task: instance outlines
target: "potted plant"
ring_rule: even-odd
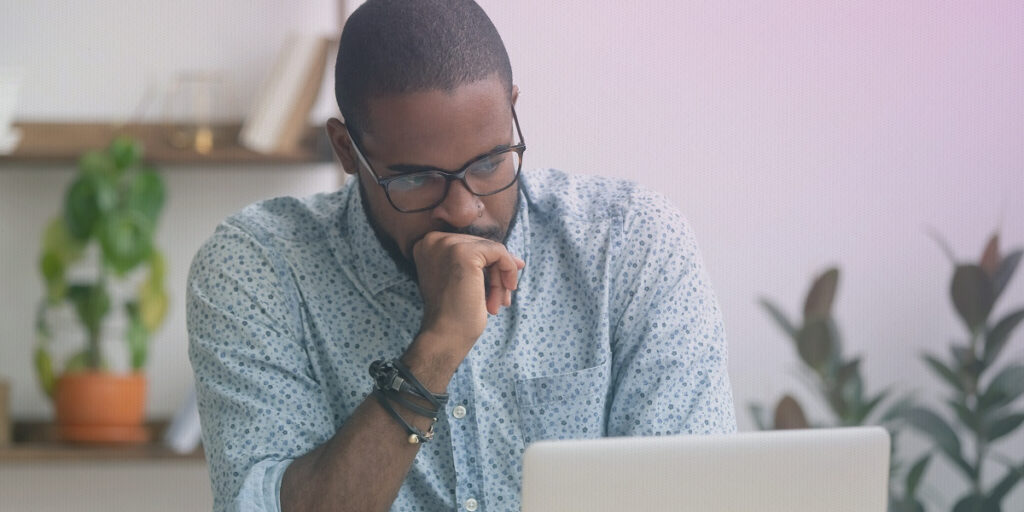
[[[1018,248],[1006,254],[1001,253],[998,234],[992,234],[979,261],[964,261],[957,259],[947,243],[938,236],[934,235],[954,267],[949,289],[951,301],[964,327],[963,335],[949,345],[945,357],[940,353],[924,353],[922,358],[937,379],[943,382],[946,392],[941,407],[916,406],[902,413],[909,424],[934,442],[938,454],[952,465],[970,486],[952,507],[952,512],[996,512],[1021,509],[1007,498],[1024,478],[1024,461],[1012,450],[1007,451],[1008,442],[1024,423],[1024,410],[1019,399],[1024,393],[1024,360],[1002,357],[1015,329],[1024,322],[1024,307],[1018,306],[997,319],[992,318],[995,306],[1024,256],[1024,249]]]
[[[43,233],[39,268],[46,286],[46,297],[41,301],[36,318],[37,345],[33,357],[39,383],[55,404],[58,434],[63,440],[89,442],[145,442],[149,434],[143,427],[146,381],[142,370],[146,362],[150,337],[164,320],[168,299],[164,286],[165,259],[152,240],[165,197],[164,181],[152,167],[142,165],[142,146],[132,138],[118,137],[103,151],[89,151],[79,160],[78,171],[63,197],[62,211],[48,223]],[[127,371],[114,371],[105,352],[106,339],[122,338],[127,348]],[[84,338],[84,345],[64,360],[63,368],[57,369],[54,354],[55,338]],[[66,330],[55,334],[53,317],[56,310],[73,311],[71,323],[79,325],[78,336],[68,336]],[[112,324],[109,320],[120,308],[122,324]],[[85,278],[74,270],[89,270]]]
[[[878,424],[889,430],[892,439],[888,512],[915,512],[923,510],[923,505],[917,496],[920,481],[929,463],[927,455],[918,460],[906,471],[897,457],[900,412],[914,402],[908,394],[895,401],[891,400],[892,390],[886,389],[873,394],[866,392],[861,370],[862,356],[845,357],[843,347],[843,341],[838,324],[832,312],[839,284],[840,272],[839,267],[831,267],[815,278],[805,298],[802,319],[798,316],[795,323],[774,301],[762,297],[759,302],[790,340],[802,364],[799,373],[809,385],[820,404],[827,406],[829,418],[823,422],[811,422],[794,395],[786,394],[778,401],[772,414],[759,404],[750,404],[750,411],[759,429],[800,429],[824,427],[841,427]],[[887,403],[883,410],[880,406],[883,402]]]

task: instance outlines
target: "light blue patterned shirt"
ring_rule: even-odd
[[[727,367],[727,349],[720,311],[707,279],[694,236],[679,212],[661,197],[628,182],[545,170],[522,174],[518,215],[507,241],[508,250],[526,261],[512,304],[494,317],[450,382],[446,414],[437,421],[435,440],[422,446],[393,505],[395,511],[463,510],[470,498],[480,511],[519,510],[522,455],[527,444],[537,440],[610,436],[728,433],[737,430]],[[255,203],[224,221],[196,255],[190,270],[187,293],[189,355],[193,366],[216,510],[278,511],[281,477],[290,462],[331,438],[373,388],[366,368],[376,359],[399,357],[418,331],[424,307],[416,283],[400,270],[375,237],[365,215],[355,179],[336,191],[300,199],[285,197]]]

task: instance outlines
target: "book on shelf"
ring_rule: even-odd
[[[239,142],[247,148],[260,153],[288,152],[297,146],[309,123],[310,112],[320,92],[334,39],[325,36],[293,33],[289,35],[269,74],[261,86],[239,133]]]

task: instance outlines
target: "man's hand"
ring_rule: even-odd
[[[425,308],[420,334],[428,334],[448,344],[449,355],[460,363],[486,327],[487,313],[497,314],[500,307],[511,305],[511,292],[517,288],[518,270],[525,266],[525,262],[509,253],[504,245],[490,240],[469,235],[437,232],[430,232],[413,246],[413,257],[419,278],[419,285]]]

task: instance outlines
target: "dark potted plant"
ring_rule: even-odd
[[[892,390],[886,389],[874,394],[867,393],[861,371],[862,356],[848,357],[844,354],[841,333],[832,312],[839,284],[840,269],[832,266],[815,278],[805,299],[802,318],[797,317],[795,323],[774,301],[762,297],[759,302],[790,340],[802,363],[800,373],[822,405],[826,406],[829,418],[822,422],[811,422],[794,395],[786,394],[779,400],[771,413],[759,404],[750,404],[750,412],[759,429],[799,429],[825,427],[841,427],[878,424],[889,430],[892,440],[892,454],[890,470],[889,512],[916,512],[924,509],[917,495],[918,487],[929,460],[927,456],[918,460],[904,473],[903,465],[897,458],[900,412],[913,402],[908,394],[895,401],[891,400]],[[884,402],[888,402],[884,409],[879,406]]]
[[[64,197],[61,213],[49,222],[43,234],[39,267],[46,286],[46,296],[40,303],[36,319],[37,344],[33,358],[40,385],[55,404],[58,432],[63,440],[89,442],[142,442],[148,440],[148,433],[143,427],[146,381],[142,370],[147,360],[149,339],[165,318],[168,300],[164,286],[165,259],[152,241],[165,196],[163,180],[153,167],[142,165],[142,146],[135,140],[119,136],[104,151],[90,151],[79,160],[77,172]],[[84,346],[66,358],[61,369],[55,369],[54,342],[67,332],[56,334],[52,327],[54,310],[72,310],[84,336]],[[128,372],[113,371],[104,352],[105,338],[120,337],[128,346]],[[88,264],[87,251],[92,250],[97,254],[89,276],[84,278],[71,271]],[[116,308],[123,308],[123,326],[110,325],[109,318]]]
[[[939,454],[954,466],[969,484],[969,490],[952,505],[952,512],[997,512],[1021,509],[1019,503],[1012,505],[1006,498],[1024,477],[1024,461],[1005,451],[1006,442],[1024,423],[1024,411],[1019,404],[1024,391],[1024,361],[1000,359],[1016,328],[1024,322],[1024,307],[1016,307],[998,319],[992,319],[997,301],[1005,290],[1024,254],[1024,249],[1017,248],[1004,255],[1001,251],[998,234],[992,234],[978,262],[965,262],[957,259],[948,245],[937,234],[935,237],[953,265],[953,273],[949,288],[951,301],[965,328],[962,337],[950,344],[948,354],[926,353],[921,355],[931,371],[944,385],[947,392],[941,408],[922,405],[911,408],[902,413],[909,424],[933,441]],[[991,478],[992,471],[998,471],[996,479]]]

